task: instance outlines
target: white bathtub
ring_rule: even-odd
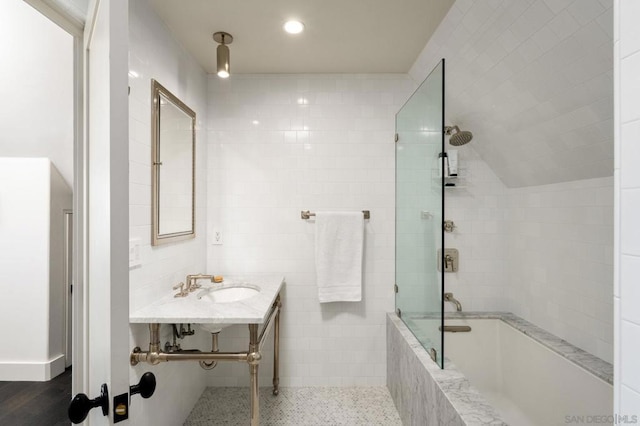
[[[612,385],[501,320],[497,319],[445,319],[445,325],[470,325],[472,332],[445,333],[445,356],[464,374],[471,384],[493,405],[507,423],[514,426],[546,426],[576,423],[576,419],[596,419],[592,416],[611,416],[613,412],[613,390]],[[415,320],[417,325],[434,327],[433,319]],[[565,347],[571,347],[567,343],[555,338]]]

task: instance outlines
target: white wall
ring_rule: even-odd
[[[0,69],[0,99],[0,155],[6,157],[49,157],[57,167],[70,187],[73,183],[73,37],[67,33],[22,0],[0,1],[0,51],[5,59]]]
[[[130,24],[129,33],[130,134],[130,238],[140,240],[141,266],[130,269],[130,309],[134,311],[171,291],[171,287],[184,279],[188,273],[204,272],[206,252],[206,145],[207,89],[206,74],[174,38],[146,0],[129,1]],[[151,236],[151,78],[158,81],[196,112],[196,239],[154,247],[150,246]],[[131,370],[131,383],[136,383],[145,371],[155,372],[158,385],[153,398],[146,400],[136,397],[132,399],[131,418],[132,424],[182,424],[203,390],[207,373],[196,363],[168,363],[157,366],[139,365]],[[131,346],[149,347],[148,329],[143,325],[131,325]],[[196,336],[182,342],[183,347],[199,347],[206,349],[209,341]],[[169,327],[161,327],[162,344],[170,338]]]
[[[208,224],[222,231],[224,245],[209,246],[207,272],[218,274],[274,272],[285,274],[287,283],[283,303],[281,345],[281,386],[313,386],[384,385],[386,380],[385,313],[394,310],[394,115],[409,95],[414,83],[405,75],[233,75],[228,81],[209,76]],[[363,302],[319,304],[315,282],[314,247],[314,222],[301,220],[300,210],[371,210],[371,220],[366,224]],[[248,384],[247,365],[222,364],[212,371],[211,386]],[[222,331],[220,338],[221,349],[246,349],[246,327],[233,327]],[[268,347],[261,372],[263,383],[269,383],[271,351]]]
[[[615,56],[615,129],[616,133],[615,192],[615,273],[614,298],[615,322],[615,391],[614,403],[615,413],[640,416],[640,324],[639,308],[640,302],[640,225],[637,220],[640,215],[640,143],[640,38],[637,21],[640,16],[640,4],[632,0],[615,0],[614,46]]]
[[[0,322],[10,328],[18,327],[19,332],[13,334],[11,343],[0,346],[0,380],[28,380],[41,381],[48,380],[64,371],[65,366],[64,351],[64,310],[65,284],[63,280],[63,236],[64,226],[63,211],[72,207],[72,191],[49,160],[44,158],[0,158],[0,217],[0,311]]]

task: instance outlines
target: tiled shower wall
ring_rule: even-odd
[[[460,270],[446,275],[446,287],[462,304],[464,310],[493,311],[510,311],[610,363],[613,358],[613,305],[611,300],[613,269],[613,178],[601,178],[522,188],[506,188],[471,146],[483,140],[473,140],[470,145],[459,148],[460,164],[467,176],[460,184],[467,187],[460,189],[447,189],[445,218],[454,220],[457,228],[453,233],[446,234],[446,247],[457,248],[460,254]],[[454,310],[453,304],[445,304],[445,310]]]
[[[206,119],[207,115],[206,88],[206,73],[174,39],[168,29],[156,14],[147,0],[129,1],[129,95],[130,135],[129,151],[130,239],[139,239],[142,266],[130,268],[130,310],[135,310],[157,299],[159,294],[165,294],[189,273],[204,272],[206,244],[206,164]],[[150,246],[151,236],[151,78],[157,80],[197,113],[196,142],[196,239],[154,247]],[[206,375],[197,363],[166,363],[152,369],[156,376],[159,385],[153,397],[147,400],[132,399],[131,420],[133,424],[182,424],[204,388]],[[149,340],[148,328],[141,324],[131,324],[131,346],[147,347]],[[141,374],[149,370],[149,366],[141,364],[131,370],[131,383],[137,383]],[[184,347],[197,346],[206,347],[208,340],[205,335],[198,346],[195,336],[181,343]],[[161,327],[162,343],[169,339],[169,327]]]
[[[613,284],[613,178],[609,177],[514,189],[509,189],[509,214],[507,222],[503,224],[508,230],[507,250],[501,258],[508,267],[507,283],[512,312],[610,363],[613,359],[613,305],[612,300]]]
[[[459,272],[446,274],[445,280],[446,291],[453,292],[465,311],[509,311],[509,301],[506,271],[508,264],[506,259],[508,231],[505,222],[508,215],[508,190],[487,164],[481,159],[473,148],[474,144],[481,144],[483,140],[476,138],[468,145],[454,148],[447,143],[446,149],[458,149],[461,178],[456,181],[457,188],[445,189],[445,219],[454,221],[456,227],[453,233],[445,233],[445,247],[459,249]],[[455,305],[448,303],[444,305],[447,311],[455,311]]]
[[[573,53],[554,66],[580,84],[566,86],[562,96],[553,97],[543,84],[556,81],[550,54],[560,52],[586,37],[601,46],[611,35],[611,2],[594,0],[557,2],[524,0],[485,2],[470,0],[457,0],[411,69],[410,75],[419,83],[442,57],[446,57],[446,121],[474,132],[474,141],[459,148],[460,166],[469,175],[459,183],[467,189],[447,189],[445,219],[454,220],[459,229],[447,236],[446,245],[460,249],[460,272],[447,275],[447,290],[453,292],[466,310],[506,310],[511,311],[607,361],[612,361],[612,281],[613,190],[611,177],[584,179],[580,167],[588,169],[589,158],[612,158],[610,147],[612,107],[611,63],[575,65],[588,58]],[[538,157],[553,153],[544,142],[548,131],[552,136],[556,149],[570,141],[575,144],[575,155],[567,160],[572,164],[556,165],[550,161],[555,175],[546,172],[530,177],[520,162],[539,161]],[[523,116],[544,123],[544,110],[569,116],[537,128],[535,121],[522,121]],[[531,66],[546,70],[537,74],[539,78],[522,79]],[[539,186],[537,177],[567,182]],[[526,104],[528,112],[518,118],[509,114],[518,112]],[[599,165],[589,170],[597,175],[601,173]],[[587,99],[597,99],[593,105],[585,105]],[[573,130],[555,128],[559,123]],[[521,174],[512,179],[514,168]],[[587,133],[576,138],[576,131]]]
[[[286,276],[281,341],[281,385],[312,386],[384,385],[386,378],[385,313],[394,310],[394,116],[413,88],[413,83],[407,75],[235,75],[227,80],[209,76],[208,221],[210,234],[214,229],[222,232],[222,245],[209,245],[207,271],[218,274],[281,273]],[[314,245],[315,223],[300,219],[300,210],[366,210],[371,210],[371,219],[366,223],[363,295],[362,302],[319,304],[315,282]],[[248,380],[246,365],[222,363],[211,374],[210,384],[214,386],[245,384]],[[220,338],[221,350],[246,349],[247,328],[238,326],[223,330]],[[272,354],[268,347],[261,371],[264,385],[271,373],[270,361]]]

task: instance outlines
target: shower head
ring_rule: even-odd
[[[455,126],[445,126],[445,134],[450,136],[449,143],[454,146],[461,146],[466,144],[472,140],[473,134],[469,131],[461,131],[458,126],[454,125]]]

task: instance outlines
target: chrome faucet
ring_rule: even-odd
[[[201,287],[201,285],[197,283],[197,280],[202,279],[209,279],[213,284],[214,280],[214,275],[194,274],[192,275],[186,275],[186,285],[185,292],[192,292]]]
[[[444,293],[444,299],[445,301],[454,303],[456,307],[456,311],[460,312],[461,310],[462,312],[462,307],[459,301],[453,297],[453,293],[449,292],[448,293]]]

